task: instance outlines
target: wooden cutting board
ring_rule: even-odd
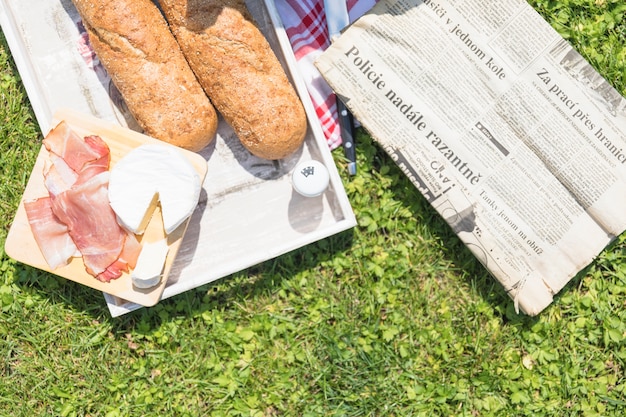
[[[4,245],[6,253],[15,260],[112,295],[145,306],[152,306],[159,302],[166,284],[168,275],[189,224],[190,218],[168,236],[169,250],[161,281],[157,286],[143,290],[133,287],[129,273],[125,273],[120,277],[108,283],[101,282],[86,272],[82,258],[73,258],[67,266],[51,270],[44,258],[35,240],[24,209],[24,201],[49,195],[44,184],[43,170],[44,166],[49,157],[49,152],[42,146]],[[152,143],[165,144],[163,142],[136,132],[73,110],[61,109],[55,115],[50,126],[55,126],[63,119],[79,136],[98,135],[108,144],[111,154],[111,168],[126,154],[140,145]],[[139,237],[141,241],[151,242],[165,238],[160,211],[157,207],[143,235]],[[201,184],[207,173],[207,161],[200,155],[183,149],[177,148],[191,163],[199,174]]]

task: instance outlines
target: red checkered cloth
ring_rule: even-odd
[[[294,52],[300,74],[305,81],[330,149],[334,149],[341,145],[341,139],[334,93],[320,74],[314,64],[315,59],[327,48],[330,42],[327,29],[323,0],[275,0],[275,4],[280,15]],[[351,23],[375,5],[378,0],[347,0],[348,11]]]

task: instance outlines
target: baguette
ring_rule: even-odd
[[[281,159],[295,152],[302,144],[307,128],[306,115],[299,98],[267,41],[254,22],[243,0],[160,0],[160,6],[188,62],[213,104],[231,126],[245,147],[253,154],[261,158],[273,160]]]
[[[72,0],[83,21],[92,47],[124,99],[131,113],[147,135],[192,151],[199,151],[210,143],[215,136],[218,121],[215,109],[206,95],[184,57],[162,14],[151,0]]]

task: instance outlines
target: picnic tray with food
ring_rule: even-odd
[[[102,291],[112,315],[117,316],[199,286],[353,227],[356,222],[305,84],[295,69],[296,60],[273,1],[208,1],[201,4],[179,0],[101,2],[85,0],[32,1],[0,0],[0,21],[45,139],[6,242],[7,253],[17,260]],[[60,203],[69,195],[85,196],[83,184],[98,181],[108,202],[97,217],[113,217],[119,227],[113,239],[136,249],[131,256],[118,244],[112,264],[101,259],[102,245],[111,243],[107,236],[96,242],[84,243],[80,233],[88,213],[78,221],[65,217],[68,209]],[[56,262],[46,255],[47,232],[39,232],[38,206],[64,230],[60,237],[73,243]],[[294,190],[293,177],[302,166],[322,168],[328,180],[319,192],[309,196]],[[96,149],[107,149],[76,168],[68,160]],[[108,165],[85,180],[82,173],[104,158]],[[169,188],[155,185],[170,182],[164,172],[186,179]],[[186,197],[177,202],[172,189],[178,187]],[[51,180],[69,172],[71,179],[59,182]],[[155,190],[141,191],[148,182],[156,186]],[[197,190],[183,191],[197,179]],[[100,225],[91,224],[92,231],[101,232]],[[175,222],[171,218],[176,209],[180,214]],[[176,206],[193,202],[191,209]],[[69,144],[80,150],[72,154]],[[167,164],[180,159],[174,167]]]

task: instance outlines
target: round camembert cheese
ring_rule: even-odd
[[[177,148],[168,145],[148,144],[135,148],[121,159],[111,170],[109,185],[109,200],[121,226],[136,234],[142,234],[150,220],[156,206],[160,204],[165,233],[170,234],[192,214],[198,202],[201,189],[200,177],[191,163]]]

